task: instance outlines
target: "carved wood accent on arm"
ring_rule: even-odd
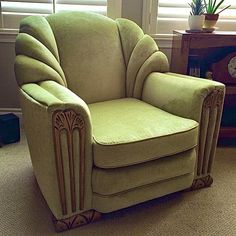
[[[88,224],[98,220],[101,218],[101,213],[98,212],[94,210],[90,210],[73,216],[65,219],[57,220],[53,215],[53,221],[55,228],[57,232],[60,232],[71,229]]]
[[[67,110],[63,110],[55,111],[52,116],[53,130],[54,143],[57,173],[58,183],[62,213],[64,215],[68,214],[66,199],[66,195],[65,178],[63,162],[62,158],[61,139],[61,131],[64,130],[66,131],[69,162],[70,183],[71,201],[71,208],[74,213],[77,209],[76,202],[76,189],[75,168],[74,163],[75,155],[74,157],[73,137],[73,133],[77,128],[79,132],[80,144],[79,151],[80,149],[80,162],[79,185],[79,191],[80,195],[79,197],[80,201],[79,206],[79,210],[83,210],[84,206],[84,199],[85,165],[85,123],[83,117],[79,114],[77,114],[74,110],[71,109]]]
[[[224,100],[224,89],[215,89],[206,97],[203,103],[201,119],[199,130],[199,143],[198,152],[197,171],[193,185],[196,186],[201,182],[201,185],[209,186],[214,181],[205,181],[205,178],[211,179],[210,174],[212,166],[216,148],[219,130],[223,104]]]

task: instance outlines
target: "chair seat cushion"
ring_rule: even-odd
[[[107,169],[95,167],[93,168],[92,177],[92,186],[93,192],[105,196],[117,194],[125,191],[129,191],[136,188],[170,179],[187,174],[193,173],[196,159],[196,152],[194,148],[193,149],[174,155],[167,157],[157,159],[159,160],[150,161],[145,163],[119,168]]]
[[[173,115],[162,110],[137,99],[131,98],[124,98],[115,100],[108,101],[90,104],[89,107],[91,114],[93,131],[94,145],[93,143],[94,163],[97,167],[104,168],[114,168],[127,166],[152,160],[182,152],[190,149],[197,145],[198,129],[198,122]]]

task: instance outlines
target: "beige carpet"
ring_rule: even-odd
[[[236,148],[218,148],[213,177],[214,177],[213,187],[192,192],[172,194],[170,196],[158,199],[116,212],[105,215],[103,219],[96,223],[59,234],[55,233],[51,220],[50,212],[38,189],[33,173],[25,137],[23,136],[20,143],[5,146],[0,149],[0,235],[6,236],[51,235],[55,235],[104,236],[108,235],[117,236],[147,236],[165,236],[169,235],[172,236],[192,236],[197,235],[204,236],[208,235],[217,236],[232,236],[236,235]]]

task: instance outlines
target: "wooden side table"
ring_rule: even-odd
[[[219,137],[222,138],[236,138],[236,80],[228,80],[223,76],[228,74],[228,69],[227,65],[224,65],[224,58],[228,58],[236,52],[236,31],[232,32],[224,31],[216,31],[212,33],[188,33],[184,31],[175,30],[173,33],[173,37],[171,61],[171,65],[170,70],[173,72],[183,74],[189,74],[195,76],[204,78],[207,77],[212,77],[213,80],[219,81],[225,83],[226,87],[226,96]],[[221,77],[217,76],[220,74],[213,68],[218,68],[218,62],[222,69],[225,70]]]

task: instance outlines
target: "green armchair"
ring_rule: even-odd
[[[113,20],[99,14],[74,12],[53,14],[46,17],[34,16],[26,18],[21,22],[20,31],[16,41],[15,73],[19,88],[25,129],[35,176],[42,193],[52,213],[57,232],[95,221],[101,214],[113,211],[185,189],[194,189],[210,186],[212,182],[211,173],[218,135],[224,97],[224,85],[216,82],[170,73],[167,59],[150,36],[144,34],[136,24],[126,19]]]

